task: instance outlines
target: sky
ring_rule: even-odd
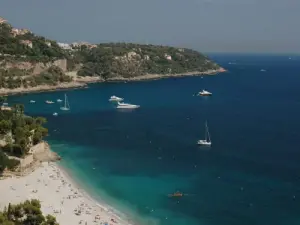
[[[191,48],[205,52],[300,52],[300,30],[299,26],[300,16],[300,0],[0,0],[0,16],[5,18],[14,26],[20,28],[27,28],[37,34],[62,42],[85,41],[94,43],[107,42],[131,42],[168,45]]]

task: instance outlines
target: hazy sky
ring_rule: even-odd
[[[209,52],[213,51],[222,52],[300,52],[300,0],[0,0],[0,16],[5,18],[16,27],[23,27],[31,29],[35,33],[60,41],[69,42],[82,40],[97,43],[119,41],[173,45],[178,46],[191,47],[201,51]]]

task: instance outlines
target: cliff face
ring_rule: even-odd
[[[66,72],[67,70],[67,60],[65,59],[60,59],[52,62],[42,63],[44,62],[38,62],[18,61],[9,61],[3,60],[0,64],[2,68],[7,69],[16,68],[22,70],[26,70],[31,71],[32,75],[36,75],[47,70],[48,69],[53,66],[59,67],[63,72]]]
[[[117,56],[113,59],[112,63],[114,70],[113,72],[112,70],[112,76],[138,76],[143,74],[143,66],[145,62],[145,58],[144,60],[141,56],[135,52],[130,52],[122,56]]]

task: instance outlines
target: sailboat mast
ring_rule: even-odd
[[[205,140],[207,140],[207,122],[205,122]]]
[[[66,109],[66,104],[67,98],[65,93],[65,102],[64,106]]]
[[[208,137],[207,141],[210,142],[210,136],[207,124],[206,122],[206,129],[207,137]]]

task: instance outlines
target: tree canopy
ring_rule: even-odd
[[[1,55],[10,55],[20,57],[24,60],[43,62],[47,62],[52,60],[66,57],[66,52],[57,45],[56,41],[46,39],[45,37],[39,36],[29,32],[22,35],[13,35],[12,30],[13,29],[11,25],[4,23],[0,24],[0,51]],[[32,47],[31,47],[21,42],[24,41],[28,41],[32,43]]]
[[[41,210],[41,205],[39,201],[34,199],[32,200],[28,200],[22,203],[14,205],[10,204],[5,208],[3,212],[0,212],[0,224],[3,225],[60,225],[56,222],[56,218],[50,215],[44,216]]]
[[[202,72],[212,69],[217,69],[220,67],[210,60],[204,55],[196,51],[189,49],[184,49],[166,46],[146,45],[127,43],[109,43],[107,44],[100,44],[95,48],[91,49],[84,47],[80,48],[75,54],[74,52],[73,60],[77,62],[81,62],[83,65],[78,72],[78,76],[100,76],[105,79],[107,79],[115,76],[132,77],[147,74],[162,74],[193,72],[195,71]]]
[[[48,130],[42,126],[47,122],[45,118],[41,117],[31,117],[24,114],[24,105],[16,105],[12,107],[12,110],[0,110],[0,139],[6,143],[3,147],[0,148],[0,175],[5,168],[13,169],[19,164],[19,160],[10,159],[6,156],[12,156],[21,157],[25,156],[28,152],[31,146],[37,144],[48,134]]]

